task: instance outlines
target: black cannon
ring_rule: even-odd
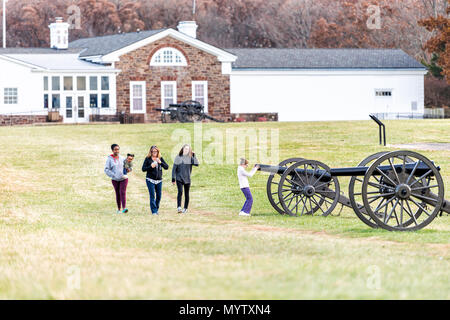
[[[223,121],[210,116],[204,112],[204,106],[198,101],[189,100],[183,102],[180,104],[170,104],[168,108],[164,109],[157,108],[156,111],[161,111],[162,122],[166,124],[167,120],[166,114],[170,116],[170,120],[174,121],[176,120],[182,123],[193,122],[201,121],[207,119],[217,122],[223,122]]]
[[[331,169],[320,161],[292,158],[282,161],[278,166],[260,165],[260,171],[271,172],[267,184],[267,193],[269,201],[277,212],[294,216],[310,215],[319,214],[326,217],[334,210],[338,203],[352,208],[361,221],[373,228],[381,228],[392,231],[412,231],[421,229],[427,225],[441,212],[450,213],[450,201],[444,199],[444,185],[440,172],[440,168],[435,166],[433,162],[422,155],[411,151],[397,151],[393,152],[382,152],[371,155],[359,163],[357,167]],[[347,176],[351,177],[349,185],[349,198],[340,193],[339,176]]]

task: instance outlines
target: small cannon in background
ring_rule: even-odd
[[[391,231],[409,231],[420,230],[430,223],[440,211],[450,213],[450,201],[444,199],[444,184],[438,167],[431,161],[419,153],[408,151],[396,151],[394,152],[382,152],[371,155],[359,163],[357,167],[331,169],[319,161],[294,158],[283,160],[278,166],[260,165],[260,170],[271,173],[267,182],[267,193],[270,203],[277,212],[294,216],[310,215],[319,214],[327,217],[339,203],[347,207],[351,207],[360,220],[372,228],[381,228]],[[349,198],[340,193],[339,176],[350,176],[349,191]]]
[[[186,123],[200,121],[207,119],[217,122],[225,122],[210,116],[204,112],[204,106],[198,101],[189,100],[183,102],[180,104],[170,104],[168,108],[164,109],[158,108],[154,110],[161,111],[161,118],[163,123],[167,122],[166,114],[169,114],[170,118],[172,121],[176,120],[182,123]]]

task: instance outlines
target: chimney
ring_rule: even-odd
[[[198,26],[195,21],[180,21],[177,27],[178,31],[189,36],[193,38],[196,38],[196,33]]]
[[[69,24],[64,22],[62,17],[56,17],[55,22],[49,25],[50,31],[50,46],[51,48],[60,49],[68,49],[68,42],[69,36],[68,32],[69,28]]]

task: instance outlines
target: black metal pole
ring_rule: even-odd
[[[378,124],[379,128],[379,140],[380,146],[384,141],[384,146],[386,146],[386,135],[385,126],[375,115],[371,114],[369,116],[372,120]]]

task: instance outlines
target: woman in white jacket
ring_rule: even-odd
[[[241,158],[240,164],[238,168],[237,172],[239,183],[241,190],[244,194],[246,200],[238,216],[249,216],[252,208],[253,200],[248,181],[248,177],[252,177],[260,167],[256,164],[253,169],[249,172],[245,170],[248,166],[248,160]]]

